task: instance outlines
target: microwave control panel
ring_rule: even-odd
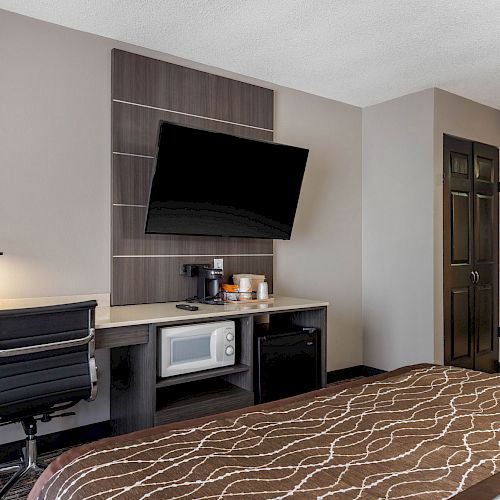
[[[224,338],[225,355],[229,357],[234,356],[235,350],[235,338],[234,323],[231,321],[231,325],[224,328],[224,334],[225,340]]]

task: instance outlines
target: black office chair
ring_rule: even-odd
[[[26,434],[26,446],[23,450],[24,457],[19,467],[3,468],[2,472],[18,469],[0,491],[0,499],[29,471],[40,471],[45,467],[38,463],[36,444],[37,421],[47,422],[56,417],[69,415],[68,413],[56,414],[69,408],[81,400],[95,400],[97,393],[97,370],[94,356],[95,346],[94,334],[95,301],[25,309],[0,311],[0,426],[20,422]]]

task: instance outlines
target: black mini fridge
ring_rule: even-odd
[[[255,383],[254,388],[256,404],[272,401],[321,388],[320,369],[320,329],[291,326],[277,330],[257,329],[255,337],[256,341],[255,350]]]

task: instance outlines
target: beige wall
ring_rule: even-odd
[[[110,292],[110,196],[111,120],[111,48],[118,48],[257,84],[269,86],[262,82],[145,49],[0,10],[0,59],[1,63],[0,98],[0,250],[6,253],[0,260],[0,298],[70,295]]]
[[[0,260],[0,298],[53,295],[70,295],[109,291],[110,217],[109,212],[110,172],[110,123],[109,44],[99,38],[55,27],[49,24],[0,11],[0,52],[1,56],[0,103],[0,250],[6,253]]]
[[[328,368],[332,370],[361,363],[361,217],[361,112],[358,108],[148,50],[39,21],[0,10],[0,42],[3,70],[0,85],[1,110],[0,250],[6,252],[0,261],[0,298],[64,295],[110,292],[110,280],[110,50],[116,47],[275,89],[275,137],[278,141],[312,148],[292,241],[277,244],[276,282],[278,293],[331,300]]]
[[[275,89],[276,93],[276,140],[312,148],[294,233],[291,241],[277,244],[276,282],[278,291],[306,298],[328,299],[332,304],[329,320],[329,370],[361,363],[361,234],[360,230],[361,192],[361,110],[356,108],[152,51],[28,18],[0,10],[0,59],[2,64],[0,86],[0,248],[6,254],[0,258],[0,298],[8,298],[109,293],[110,287],[110,51],[115,47]],[[81,425],[109,418],[109,404],[105,391],[101,402],[88,404],[77,419],[44,426],[41,432],[55,431],[55,426]],[[1,428],[0,443],[21,437],[10,428]],[[107,369],[107,353],[101,353],[101,370]],[[100,373],[106,385],[108,373]]]
[[[362,214],[363,290],[363,336],[364,364],[380,369],[391,370],[407,364],[433,361],[434,337],[433,269],[434,265],[433,230],[433,143],[434,91],[430,89],[363,109],[363,210]]]
[[[329,300],[328,329],[328,371],[362,364],[361,289],[361,109],[348,105],[287,89],[279,89],[276,95],[276,110],[275,114],[276,140],[309,148],[310,153],[291,241],[275,241],[276,292],[280,294]]]
[[[443,164],[443,133],[500,147],[500,111],[439,89],[435,89],[434,128],[434,256],[435,268],[434,272],[435,308],[434,316],[435,320],[434,330],[435,334],[435,362],[440,363],[444,362],[443,343],[443,236],[443,196],[442,186]]]

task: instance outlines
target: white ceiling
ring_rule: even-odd
[[[0,0],[0,8],[92,33],[98,34],[268,81],[360,106],[366,106],[416,91],[435,86],[500,109],[500,0]]]

